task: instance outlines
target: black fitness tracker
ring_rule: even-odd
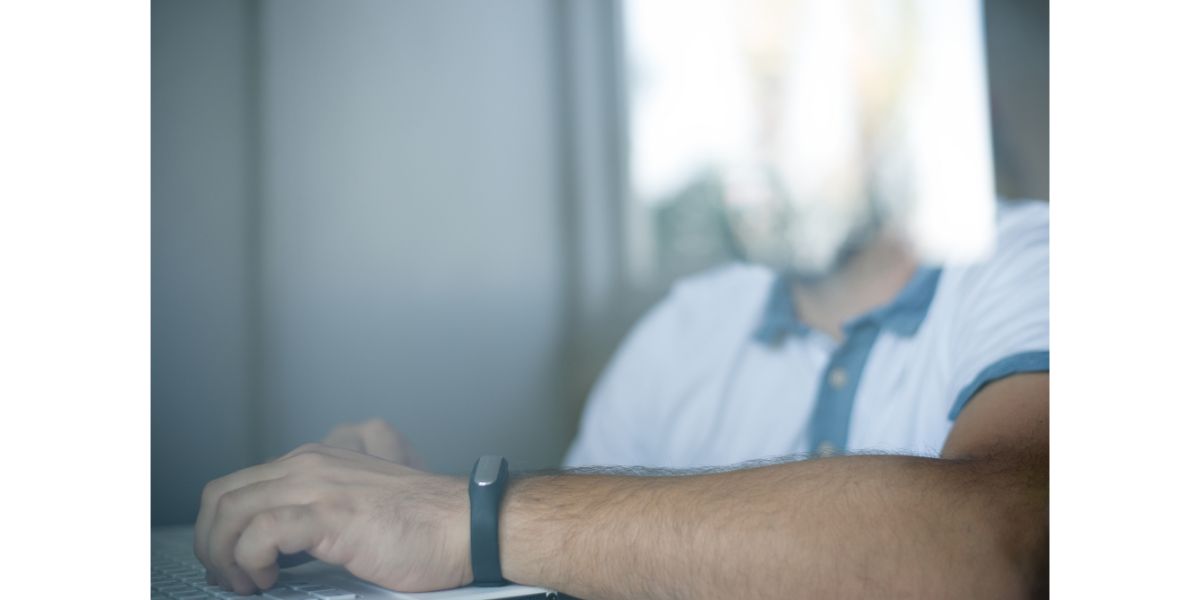
[[[508,463],[503,457],[489,455],[478,459],[471,474],[469,486],[470,511],[471,515],[470,534],[471,563],[475,586],[499,586],[508,583],[503,579],[500,563],[499,534],[499,517],[500,507],[508,482]]]

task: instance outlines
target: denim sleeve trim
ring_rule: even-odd
[[[981,371],[975,379],[961,390],[948,416],[949,420],[954,421],[967,404],[982,387],[996,380],[1016,374],[1049,371],[1049,351],[1032,351],[1010,355],[995,362]]]

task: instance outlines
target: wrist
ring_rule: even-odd
[[[503,575],[506,580],[525,585],[543,585],[555,579],[551,576],[554,535],[559,535],[549,531],[559,518],[545,510],[551,506],[546,495],[546,485],[551,476],[517,476],[510,479],[507,493],[501,505],[500,520],[500,552]]]
[[[516,477],[510,482],[509,493],[501,507],[500,532],[501,565],[505,579],[515,583],[552,589],[578,597],[611,596],[610,578],[603,573],[626,572],[657,568],[648,564],[661,556],[656,543],[671,514],[662,512],[662,506],[677,506],[678,501],[671,498],[679,487],[690,483],[686,477],[627,477],[604,475],[548,474]]]
[[[430,488],[440,490],[439,496],[446,497],[444,517],[449,526],[444,530],[444,546],[449,552],[450,565],[457,564],[456,572],[459,586],[471,585],[473,578],[470,556],[470,507],[469,498],[463,492],[466,488],[469,479],[461,477],[436,476],[431,480],[437,484]]]

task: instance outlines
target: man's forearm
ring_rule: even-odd
[[[574,474],[534,476],[515,481],[506,500],[502,518],[502,562],[506,578],[521,583],[546,586],[583,598],[828,597],[1026,597],[1041,577],[1047,541],[1046,462],[1036,459],[953,461],[894,456],[856,456],[783,464],[721,473],[687,476],[642,477]]]

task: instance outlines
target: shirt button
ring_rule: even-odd
[[[816,453],[820,457],[830,457],[836,455],[836,447],[831,441],[823,441],[818,444]]]
[[[840,389],[845,386],[848,381],[848,376],[845,369],[839,367],[831,370],[828,376],[828,382],[831,387],[835,389]]]

